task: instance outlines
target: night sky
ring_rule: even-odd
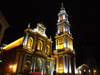
[[[98,65],[100,68],[100,54],[99,56],[100,50],[100,38],[100,25],[100,6],[99,1],[95,0],[90,0],[92,1],[86,0],[88,1],[76,0],[67,0],[61,1],[57,0],[44,0],[46,1],[40,0],[41,1],[36,0],[35,2],[27,1],[18,2],[16,1],[4,1],[0,2],[0,9],[3,14],[5,17],[10,26],[9,27],[6,31],[3,39],[2,44],[4,43],[8,44],[13,41],[23,36],[24,34],[24,28],[25,30],[28,26],[28,22],[29,24],[30,22],[31,28],[35,28],[37,23],[41,23],[39,22],[43,21],[44,26],[47,28],[46,33],[49,38],[51,35],[54,42],[53,43],[53,49],[55,49],[55,41],[54,37],[56,33],[57,29],[57,25],[56,25],[58,17],[57,14],[59,13],[61,6],[62,1],[63,3],[66,11],[69,16],[69,18],[68,18],[71,25],[71,32],[73,36],[74,40],[74,45],[73,45],[76,52],[77,57],[76,55],[77,66],[79,66],[84,63],[86,63],[86,60],[89,59],[95,59],[97,63],[97,67]]]

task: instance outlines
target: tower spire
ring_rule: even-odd
[[[61,3],[61,4],[63,8],[63,3]]]
[[[65,10],[64,5],[62,2],[61,5],[62,5],[61,10]]]

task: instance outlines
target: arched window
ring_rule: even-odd
[[[40,39],[38,42],[38,50],[42,50],[43,48],[43,43]]]
[[[63,32],[63,26],[60,27],[60,32]]]
[[[30,72],[31,64],[31,63],[28,59],[26,62],[25,60],[24,71],[26,73]]]
[[[72,43],[71,45],[72,41],[69,37],[69,48],[72,49]]]
[[[60,16],[60,20],[62,21],[63,20],[63,16]]]
[[[59,38],[59,47],[58,45],[59,49],[63,49],[64,45],[64,39],[63,38]]]
[[[38,71],[41,71],[42,67],[42,60],[41,59],[37,59],[37,63],[36,68],[37,66],[36,70]]]
[[[47,45],[47,53],[49,56],[50,49],[49,45]]]
[[[30,37],[28,39],[28,44],[27,45],[29,49],[31,49],[33,44],[33,39],[34,38]]]

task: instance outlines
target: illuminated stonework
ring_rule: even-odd
[[[13,73],[17,75],[19,75],[21,73],[37,74],[39,74],[43,75],[44,74],[53,75],[54,63],[54,59],[52,53],[52,44],[53,42],[51,38],[49,39],[45,33],[46,28],[45,28],[43,24],[39,23],[38,23],[36,28],[32,29],[31,29],[29,25],[28,28],[24,30],[25,34],[24,36],[13,42],[9,44],[2,48],[8,52],[6,53],[10,53],[6,55],[4,55],[5,57],[3,58],[3,64],[5,65],[7,62],[8,64],[6,65],[10,64],[8,63],[11,62],[10,65],[11,63],[12,67],[10,67],[11,71],[11,73]],[[6,68],[9,66],[4,67],[3,65],[2,68],[5,72],[5,68]],[[5,63],[4,61],[5,59],[6,61]],[[10,71],[6,72],[6,73],[10,73],[8,72]],[[8,56],[11,55],[13,56]],[[10,60],[7,60],[8,59]]]
[[[71,26],[68,20],[68,16],[66,12],[64,7],[61,7],[60,13],[58,13],[57,29],[57,33],[55,37],[56,46],[56,50],[54,50],[55,64],[55,69],[56,73],[60,74],[58,73],[69,74],[74,75],[76,71],[76,62],[75,51],[73,49],[73,38],[71,33],[70,32],[70,26]]]
[[[38,23],[36,28],[32,29],[30,28],[30,24],[29,24],[27,29],[24,30],[24,36],[13,42],[2,48],[7,51],[8,55],[3,55],[6,57],[2,59],[7,61],[5,62],[3,62],[5,66],[5,64],[11,62],[12,66],[12,73],[19,75],[21,73],[37,74],[46,75],[55,75],[55,73],[57,73],[56,75],[75,75],[76,71],[76,61],[75,52],[73,48],[73,38],[71,33],[70,32],[70,24],[68,20],[68,16],[66,12],[64,7],[62,5],[60,12],[61,13],[58,13],[57,29],[57,33],[55,37],[56,47],[56,51],[55,49],[52,53],[52,44],[53,42],[51,38],[49,39],[45,33],[46,29],[43,24],[39,23]],[[54,55],[52,54],[54,51]],[[6,68],[4,67],[2,66],[2,68]],[[5,73],[7,73],[6,71]],[[10,60],[7,60],[8,59]]]

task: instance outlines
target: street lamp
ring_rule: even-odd
[[[14,66],[10,65],[9,68],[12,68]]]

